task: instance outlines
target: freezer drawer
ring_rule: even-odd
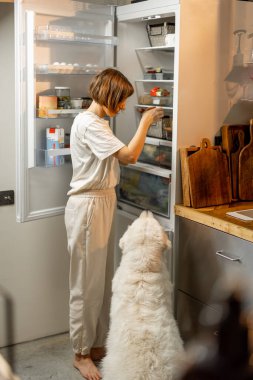
[[[233,275],[240,276],[241,281],[246,280],[249,291],[253,293],[252,281],[253,259],[253,244],[244,240],[214,229],[192,221],[183,218],[179,218],[179,232],[180,237],[179,241],[177,274],[177,288],[189,294],[193,297],[206,304],[211,303],[215,298],[220,296],[222,292],[222,285],[227,279],[229,282]]]
[[[128,203],[143,209],[148,209],[158,214],[169,217],[170,184],[171,178],[170,177],[164,177],[160,175],[148,173],[131,167],[121,167],[121,175],[120,182],[117,189],[118,200],[122,202]]]
[[[163,167],[170,169],[171,169],[171,160],[172,150],[171,146],[167,146],[162,144],[159,140],[155,143],[153,142],[157,139],[149,139],[153,141],[147,141],[145,144],[142,152],[139,158],[139,161],[147,163],[153,165]]]

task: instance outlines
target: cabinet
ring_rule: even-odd
[[[185,340],[195,338],[206,331],[215,332],[215,325],[209,325],[208,322],[217,320],[220,316],[217,302],[225,296],[230,283],[236,285],[238,280],[240,285],[245,283],[247,291],[248,302],[253,304],[252,294],[253,286],[252,278],[253,262],[253,244],[247,241],[193,221],[180,217],[178,220],[178,234],[180,234],[180,238],[178,242],[178,249],[176,277],[176,294],[177,302],[176,313],[179,326],[182,335]]]

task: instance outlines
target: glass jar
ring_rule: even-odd
[[[70,88],[68,87],[55,87],[55,90],[57,98],[57,108],[60,109],[66,109],[71,108],[70,97]]]

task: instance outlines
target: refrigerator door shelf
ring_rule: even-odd
[[[75,117],[78,113],[80,113],[84,111],[84,109],[80,108],[82,109],[48,109],[47,111],[47,115],[44,117],[39,117],[39,110],[37,110],[37,118],[42,119],[46,119],[65,118],[71,118]]]
[[[68,162],[70,162],[70,152],[70,148],[60,148],[58,149],[47,149],[49,150],[38,149],[36,153],[36,166],[39,167],[45,167],[45,168],[62,166],[63,165]]]
[[[104,69],[102,68],[97,67],[97,65],[87,65],[83,66],[78,64],[60,64],[54,63],[56,64],[37,64],[36,67],[36,74],[44,74],[48,75],[49,74],[74,75],[88,75],[93,75],[98,73]]]
[[[118,42],[117,37],[111,36],[86,35],[84,34],[76,33],[69,31],[70,32],[53,31],[49,30],[45,30],[42,32],[36,33],[34,38],[38,41],[43,41],[62,42],[81,43],[88,44],[86,43],[99,44],[103,44],[116,46]]]

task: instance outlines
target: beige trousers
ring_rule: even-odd
[[[108,332],[109,324],[109,317],[111,293],[111,284],[114,268],[113,261],[114,257],[113,226],[114,215],[116,206],[116,196],[114,188],[113,189],[99,190],[87,192],[77,195],[70,196],[65,209],[65,223],[67,232],[68,244],[68,248],[70,255],[70,274],[69,278],[70,292],[70,337],[73,347],[73,351],[84,355],[89,354],[91,347],[103,347]]]

